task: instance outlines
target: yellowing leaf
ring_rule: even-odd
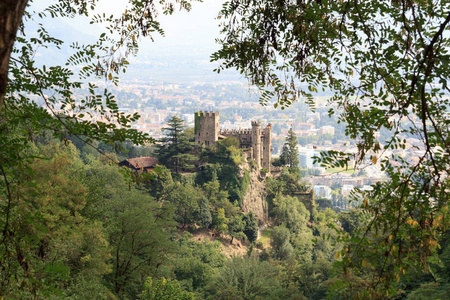
[[[113,77],[111,73],[109,73],[108,78],[110,80],[112,80]]]
[[[378,160],[376,156],[375,155],[372,159],[372,163],[375,164],[376,164]]]

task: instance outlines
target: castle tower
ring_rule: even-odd
[[[257,164],[258,168],[262,167],[261,166],[261,153],[262,155],[261,148],[261,121],[252,121],[252,130],[251,134],[253,153],[253,157]]]
[[[271,160],[272,154],[272,124],[270,123],[264,128],[263,133],[263,142],[262,148],[263,146],[262,159],[262,168],[266,168],[270,173]]]
[[[219,131],[219,112],[208,112],[199,111],[195,113],[195,126],[194,130],[195,134],[195,146],[199,147],[206,146],[204,147],[209,148],[213,145],[218,141]]]

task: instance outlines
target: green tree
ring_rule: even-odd
[[[158,299],[165,300],[173,300],[171,299],[180,300],[194,300],[194,294],[181,289],[180,284],[176,280],[172,280],[163,278],[158,280],[154,280],[150,277],[148,277],[144,284],[144,289],[140,295],[139,294],[139,299],[150,300],[154,300]]]
[[[106,253],[99,245],[105,241],[100,222],[92,224],[81,216],[81,212],[100,213],[91,205],[84,205],[85,187],[66,170],[73,170],[59,159],[60,170],[41,165],[48,172],[33,178],[32,169],[37,155],[51,160],[46,154],[34,151],[33,142],[44,135],[68,142],[73,136],[103,153],[96,145],[97,141],[110,145],[119,151],[123,142],[128,140],[141,145],[153,140],[147,135],[132,129],[130,124],[139,118],[138,114],[128,115],[119,111],[116,99],[108,90],[101,90],[93,81],[103,79],[114,84],[118,83],[118,74],[125,70],[128,64],[127,56],[137,54],[139,38],[155,33],[163,33],[155,17],[157,10],[152,1],[133,1],[119,17],[102,15],[95,11],[97,0],[56,1],[48,7],[31,12],[31,0],[7,1],[0,2],[0,227],[0,246],[2,258],[6,250],[9,259],[12,250],[17,251],[17,262],[6,265],[2,260],[2,276],[13,270],[14,276],[1,281],[9,287],[1,291],[6,298],[48,298],[67,286],[64,282],[78,281],[80,285],[70,287],[71,293],[83,287],[82,282],[91,281],[94,292],[102,289],[98,281],[87,277],[78,277],[66,263],[70,260],[79,266],[100,264],[100,257]],[[104,23],[104,31],[93,44],[79,43],[67,48],[62,40],[54,38],[45,27],[45,19],[74,18],[78,14],[95,23]],[[54,64],[42,65],[40,50],[48,48],[66,56],[62,65]],[[178,6],[182,9],[190,9],[188,1],[168,1],[162,7],[164,12],[171,13]],[[33,255],[40,252],[35,247],[42,238],[41,256],[30,258],[22,249],[27,248]],[[95,277],[98,272],[86,267],[86,273]],[[21,220],[28,224],[14,224],[25,212],[27,216]],[[26,189],[33,195],[21,192],[27,180],[29,185]],[[25,238],[23,230],[32,228]],[[15,240],[20,237],[24,237],[19,245]],[[22,291],[7,290],[12,287],[16,287]],[[81,247],[89,236],[92,240]],[[28,207],[16,210],[27,203]],[[84,169],[80,164],[77,172]],[[73,254],[70,259],[64,254]],[[83,261],[77,260],[79,254]],[[32,281],[34,286],[27,285]],[[44,211],[39,212],[37,206]]]
[[[210,227],[212,223],[212,215],[210,210],[210,206],[208,200],[204,197],[202,197],[199,202],[199,216],[198,221],[201,226],[206,229]]]
[[[222,267],[225,261],[225,257],[221,250],[221,245],[219,241],[211,242],[207,240],[200,242],[193,240],[192,236],[189,232],[185,231],[179,239],[179,245],[177,253],[174,257],[173,270],[175,277],[182,285],[185,289],[192,292],[201,293],[213,278],[218,269]]]
[[[183,229],[188,225],[194,224],[198,220],[199,210],[199,202],[202,198],[201,195],[201,191],[197,188],[189,184],[183,185],[179,183],[176,183],[171,190],[167,200],[174,205],[175,209],[174,219],[181,225]]]
[[[328,281],[332,275],[332,263],[324,259],[317,259],[317,260],[308,262],[298,265],[296,272],[296,279],[295,281],[305,297],[308,299],[325,299],[327,296],[328,285]]]
[[[380,166],[390,179],[374,186],[374,191],[364,196],[362,208],[370,220],[364,234],[358,235],[361,240],[360,246],[343,253],[342,267],[364,268],[354,263],[355,258],[365,257],[364,264],[370,263],[374,270],[380,270],[362,293],[374,297],[394,293],[398,286],[394,279],[401,274],[409,261],[417,262],[413,265],[426,271],[429,267],[429,256],[436,250],[439,233],[449,227],[448,198],[450,152],[448,127],[450,123],[448,111],[450,100],[446,96],[450,74],[447,64],[450,45],[449,31],[450,15],[447,1],[332,1],[271,1],[255,0],[241,1],[234,0],[226,3],[219,16],[226,21],[221,28],[224,36],[220,41],[222,47],[213,56],[214,60],[224,60],[219,70],[235,67],[262,90],[261,102],[265,104],[273,97],[277,98],[275,106],[287,107],[302,96],[314,108],[314,95],[326,90],[331,91],[329,115],[338,114],[339,120],[346,123],[346,136],[356,140],[357,154],[331,150],[322,154],[320,161],[331,167],[346,167],[355,156],[357,165],[371,164]],[[408,136],[420,140],[422,152],[414,159],[406,159],[393,154],[383,155],[390,149],[406,149]],[[375,138],[375,132],[387,130],[386,140],[383,145]],[[375,235],[374,239],[387,241],[369,245],[367,235]],[[440,220],[427,225],[426,220]]]
[[[226,217],[230,218],[237,215],[240,211],[240,209],[237,205],[233,205],[229,200],[229,196],[227,191],[222,189],[218,180],[212,180],[212,181],[205,183],[203,187],[205,191],[206,196],[213,209],[213,210],[217,211],[219,209],[224,209]]]
[[[87,167],[86,176],[84,183],[88,189],[86,205],[83,213],[92,219],[103,224],[104,232],[108,239],[111,255],[109,260],[111,264],[111,272],[104,277],[104,282],[113,293],[119,297],[135,299],[142,289],[146,276],[159,276],[159,270],[166,264],[167,258],[175,252],[174,244],[172,237],[176,224],[173,217],[175,209],[171,201],[157,201],[148,195],[145,190],[138,190],[136,184],[126,183],[118,167],[100,159]]]
[[[160,144],[157,145],[156,152],[157,157],[164,165],[178,173],[182,170],[193,168],[192,162],[196,157],[188,153],[192,148],[192,144],[184,133],[184,122],[179,116],[172,116],[167,125],[169,126],[162,129],[166,132],[165,137],[160,140]]]
[[[105,225],[109,234],[109,240],[112,250],[113,270],[111,274],[106,277],[112,290],[121,297],[127,297],[136,298],[143,284],[143,277],[150,275],[156,275],[158,270],[165,261],[167,256],[174,250],[171,234],[175,226],[172,216],[174,210],[170,203],[166,202],[162,205],[135,189],[130,191],[126,189],[115,189],[113,198],[106,214],[107,221]]]
[[[347,212],[341,212],[339,215],[339,220],[341,223],[342,228],[351,235],[352,235],[354,231],[362,225],[361,222],[361,214],[358,210],[352,209]]]
[[[280,284],[276,277],[277,271],[275,267],[266,262],[262,262],[253,258],[246,258],[234,257],[226,262],[224,266],[215,277],[209,286],[210,299],[249,299],[268,298],[280,288]]]
[[[230,221],[228,225],[229,229],[229,233],[232,238],[231,243],[233,242],[234,238],[243,239],[247,238],[246,237],[244,233],[245,227],[246,225],[242,219],[242,218],[243,217],[240,215],[233,217]]]
[[[166,166],[161,166],[157,165],[148,175],[144,174],[147,178],[146,182],[150,195],[158,201],[162,201],[166,200],[169,196],[171,191],[174,187],[174,182],[170,170],[165,167]]]
[[[242,219],[245,225],[244,233],[247,237],[249,241],[253,243],[257,240],[258,236],[258,222],[256,218],[251,211],[248,215],[243,215]]]
[[[243,161],[242,154],[242,152],[239,147],[239,142],[236,138],[232,137],[228,137],[226,138],[218,141],[217,146],[217,155],[225,158],[232,161],[233,163],[237,165]]]
[[[41,155],[40,159],[29,160],[24,166],[18,166],[12,170],[16,173],[16,183],[9,198],[0,198],[3,203],[7,199],[14,204],[6,211],[6,215],[0,224],[4,230],[0,250],[2,257],[2,271],[0,275],[0,293],[4,298],[41,298],[54,297],[68,290],[79,292],[76,282],[88,279],[98,288],[94,293],[107,290],[100,282],[100,277],[111,272],[111,266],[108,260],[110,255],[107,237],[100,222],[84,217],[83,212],[86,205],[87,188],[82,183],[83,165],[74,146],[66,148],[54,143],[54,145],[34,149],[36,155]],[[15,284],[17,279],[21,286]]]
[[[281,226],[277,226],[273,228],[272,235],[271,244],[273,255],[273,257],[279,260],[284,260],[290,258],[294,251],[292,244],[290,242],[290,234],[289,230],[285,227]]]
[[[310,214],[302,202],[300,202],[297,198],[289,196],[284,196],[280,195],[274,199],[274,209],[275,215],[290,231],[295,232],[302,231],[306,228],[306,224],[309,220]]]
[[[297,137],[291,126],[288,132],[285,143],[284,143],[280,157],[280,161],[283,165],[287,165],[291,168],[298,168],[299,164],[299,162],[298,155],[299,155],[297,147],[298,145],[298,141]]]
[[[229,219],[225,217],[225,213],[223,208],[220,208],[215,215],[213,221],[213,226],[217,231],[219,234],[220,236],[228,231],[228,225]]]
[[[297,192],[306,191],[309,189],[308,182],[302,178],[301,172],[296,168],[284,168],[281,173],[279,179],[282,183],[281,184],[283,188],[282,191],[285,194],[292,194]]]

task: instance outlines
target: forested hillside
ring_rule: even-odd
[[[224,135],[208,142],[207,148],[193,146],[195,128],[186,128],[178,115],[166,120],[167,113],[146,116],[167,122],[159,140],[140,130],[138,104],[130,100],[135,95],[148,93],[144,90],[121,93],[121,102],[106,86],[117,86],[131,59],[138,54],[140,40],[165,34],[157,16],[192,10],[191,0],[129,0],[120,12],[106,13],[117,1],[83,0],[0,0],[0,299],[333,299],[450,299],[450,143],[449,94],[450,8],[448,0],[309,1],[227,0],[218,14],[222,36],[216,40],[220,47],[209,59],[217,64],[216,73],[234,68],[253,86],[251,100],[257,95],[264,110],[285,109],[297,104],[302,107],[301,123],[308,120],[307,106],[313,113],[319,104],[322,134],[316,135],[314,124],[304,123],[299,130],[303,143],[336,141],[340,148],[327,148],[311,163],[332,170],[363,173],[369,168],[380,170],[384,177],[365,190],[352,188],[345,197],[335,194],[333,200],[317,198],[302,175],[319,170],[299,169],[298,141],[291,124],[283,145],[277,140],[282,156],[267,164],[278,168],[260,168],[239,141]],[[90,24],[98,39],[71,43],[52,34],[49,28],[58,28],[58,20],[69,18]],[[228,102],[225,88],[210,99],[218,85],[199,86],[193,98],[185,99],[189,108],[197,107],[196,99],[211,108],[214,99]],[[157,92],[155,111],[169,102],[174,111],[185,114],[175,101],[180,98],[174,87],[170,93]],[[327,124],[326,116],[340,124],[335,138]],[[246,118],[254,111],[253,104],[238,106]],[[239,103],[242,85],[231,93],[234,102]],[[42,49],[59,54],[42,60]],[[242,120],[231,108],[225,115]],[[314,97],[327,93],[326,104]],[[153,88],[164,90],[168,87],[157,84]],[[287,113],[279,121],[290,121]]]
[[[8,224],[2,223],[8,231],[2,241],[1,293],[4,298],[138,299],[324,299],[339,281],[341,275],[336,267],[340,260],[339,253],[344,247],[353,247],[344,242],[363,226],[366,218],[357,210],[342,212],[310,206],[295,196],[295,192],[310,190],[297,167],[285,167],[274,175],[257,170],[253,161],[246,162],[233,137],[220,141],[215,149],[195,151],[187,147],[191,161],[183,168],[173,164],[159,165],[149,172],[136,172],[117,165],[118,161],[144,153],[164,156],[173,162],[165,147],[134,147],[128,144],[129,151],[119,153],[109,152],[114,147],[96,143],[102,154],[87,147],[76,138],[68,136],[66,143],[43,137],[36,138],[28,150],[33,158],[11,170],[17,175],[9,198],[15,203],[9,207]],[[449,280],[448,265],[437,265],[434,273],[410,272],[399,278],[399,298],[420,299],[420,295],[434,293],[438,298],[447,293],[448,285],[436,286],[435,279]],[[268,216],[258,218],[251,212],[243,213],[243,201],[252,184],[251,176],[265,187],[264,198]],[[353,274],[353,284],[363,286],[370,280],[371,271]],[[441,243],[439,258],[444,262],[448,260],[449,249],[446,237]],[[189,144],[190,131],[181,128],[178,141]],[[350,294],[334,295],[335,299],[354,297]],[[3,176],[2,183],[11,184],[8,177]],[[167,130],[168,138],[175,131]],[[171,156],[181,156],[182,150]]]

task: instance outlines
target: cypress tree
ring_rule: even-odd
[[[280,156],[280,160],[283,165],[287,165],[292,168],[298,168],[299,163],[298,156],[298,151],[297,149],[298,141],[297,137],[291,126],[286,137],[286,140],[283,146],[281,155]]]

